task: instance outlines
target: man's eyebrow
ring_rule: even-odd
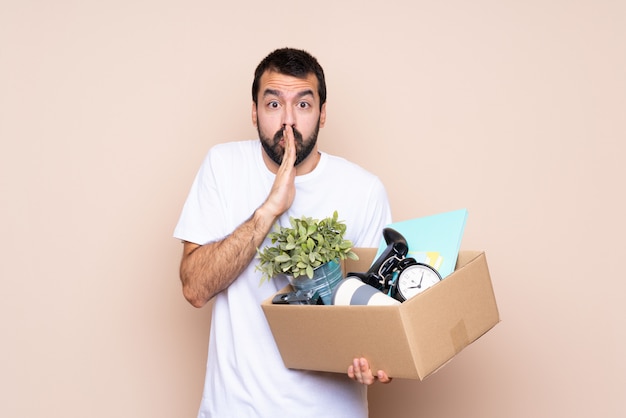
[[[302,97],[310,95],[310,96],[314,96],[314,92],[310,89],[306,89],[308,90],[304,90],[298,93],[297,96],[298,98],[302,98]]]
[[[264,97],[269,96],[273,96],[282,97],[283,95],[281,91],[274,89],[269,89],[269,88],[264,90],[263,95]],[[296,97],[301,98],[308,95],[313,96],[314,96],[314,92],[310,89],[306,89],[297,93]]]
[[[277,90],[271,89],[265,89],[263,95],[264,97],[272,95],[274,96],[278,96],[278,97],[282,96],[281,92]]]

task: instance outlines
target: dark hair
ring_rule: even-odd
[[[310,74],[314,74],[318,81],[318,94],[320,98],[320,108],[326,101],[326,84],[323,69],[315,58],[306,51],[289,48],[282,48],[274,51],[260,62],[255,71],[254,80],[252,86],[252,96],[254,104],[258,104],[258,95],[260,86],[260,80],[263,74],[267,71],[275,71],[281,74],[292,76],[298,78],[305,78]]]

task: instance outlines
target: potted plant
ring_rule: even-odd
[[[310,217],[290,218],[290,227],[282,227],[277,224],[274,230],[267,235],[273,244],[257,250],[259,262],[256,268],[262,272],[261,282],[268,280],[278,275],[286,275],[293,287],[297,290],[302,290],[314,288],[318,291],[318,286],[328,286],[328,289],[320,289],[320,295],[326,304],[330,303],[329,298],[333,288],[342,278],[339,261],[348,258],[357,260],[358,256],[352,251],[352,242],[343,238],[347,227],[344,222],[338,220],[338,212],[334,211],[333,216],[320,220],[314,219]],[[320,279],[325,284],[317,284]]]

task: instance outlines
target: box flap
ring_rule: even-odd
[[[479,251],[473,250],[475,251],[461,251],[459,252],[456,264],[455,271],[460,269],[462,267],[478,257],[482,254],[484,254],[484,251]]]
[[[400,309],[407,339],[411,344],[414,359],[420,378],[424,378],[444,364],[500,321],[484,253],[478,252],[474,254],[465,254],[459,261],[460,267],[450,276],[426,291],[401,305]]]
[[[373,263],[375,255],[377,250],[374,248],[354,248],[353,251],[359,258],[359,260],[355,260],[347,259],[342,261],[342,270],[344,277],[350,272],[364,272],[368,271],[370,267]]]

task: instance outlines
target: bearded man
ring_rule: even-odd
[[[207,155],[194,181],[174,233],[184,243],[180,274],[184,296],[194,307],[201,307],[214,298],[205,385],[198,417],[341,417],[364,418],[368,417],[366,387],[377,380],[384,383],[391,381],[383,371],[372,372],[366,359],[356,357],[351,365],[346,365],[347,375],[287,369],[283,363],[260,305],[262,301],[282,289],[287,283],[286,279],[275,278],[260,285],[260,272],[255,270],[255,251],[266,244],[267,235],[276,223],[289,226],[289,218],[305,216],[322,219],[337,211],[348,227],[345,236],[357,247],[377,247],[384,227],[392,221],[385,188],[377,177],[345,159],[318,150],[317,137],[326,120],[326,85],[323,69],[314,57],[302,50],[285,48],[270,53],[256,68],[252,89],[252,122],[258,131],[259,140],[228,142],[214,146]]]

